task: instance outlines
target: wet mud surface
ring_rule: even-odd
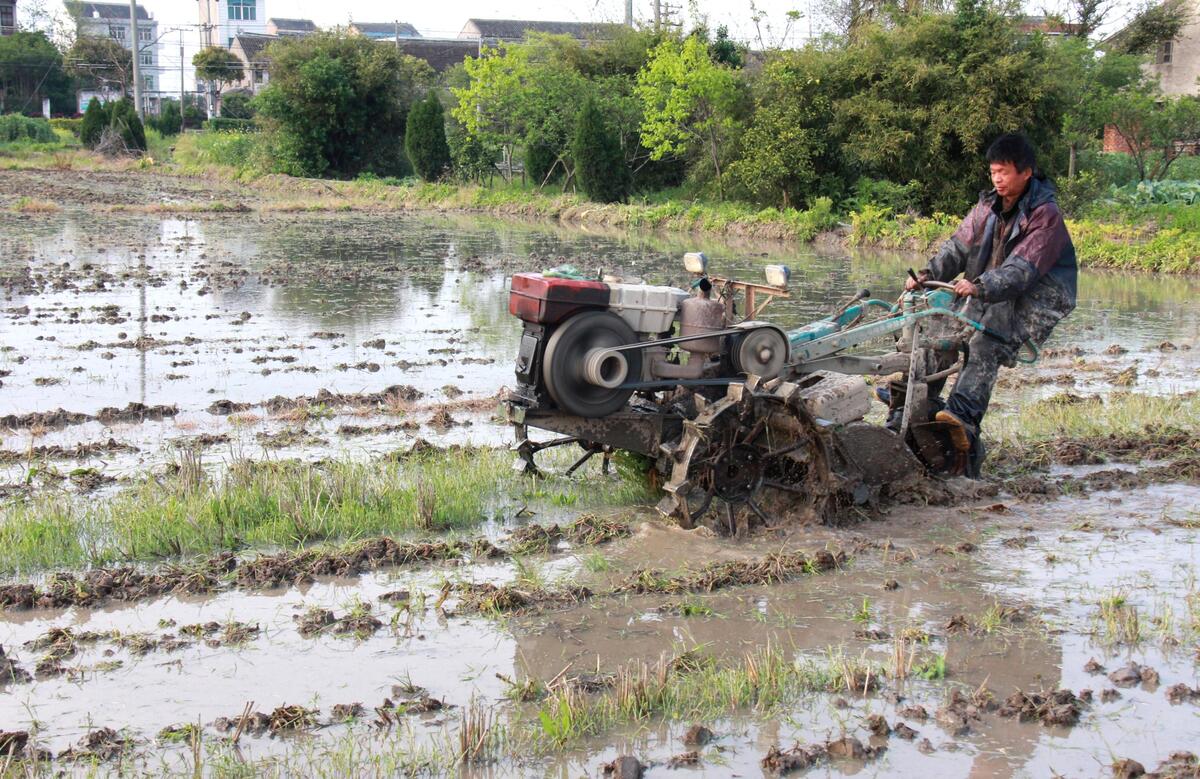
[[[128,213],[93,214],[78,196],[56,190],[63,212],[36,216],[0,212],[0,483],[18,484],[36,462],[64,471],[87,466],[119,480],[170,463],[178,449],[199,449],[211,466],[238,455],[320,458],[334,451],[360,457],[384,453],[420,436],[439,443],[503,443],[508,431],[490,419],[499,389],[512,382],[511,363],[518,323],[507,314],[506,276],[514,271],[572,262],[665,283],[684,283],[678,257],[696,242],[650,236],[594,235],[475,219],[363,214],[217,214],[186,217]],[[1079,308],[1061,329],[1037,366],[1006,372],[994,408],[1001,413],[1028,398],[1070,393],[1084,397],[1118,387],[1157,394],[1197,387],[1195,286],[1189,279],[1084,276]],[[878,255],[846,256],[781,245],[710,246],[713,261],[729,272],[755,278],[766,262],[786,262],[794,271],[793,297],[773,303],[772,318],[790,327],[826,314],[848,290],[869,286],[878,297],[897,293],[902,263]],[[195,180],[103,174],[92,190],[123,202],[162,199],[161,188],[185,198],[222,197],[223,185]],[[47,173],[13,181],[18,194],[44,186],[80,189],[66,178]]]
[[[395,773],[447,774],[488,775],[606,776],[851,775],[1010,776],[1194,776],[1200,728],[1199,435],[1163,426],[1140,435],[1081,438],[993,452],[985,485],[941,484],[842,526],[789,526],[738,540],[667,526],[648,508],[513,519],[473,535],[428,539],[365,538],[326,548],[232,552],[194,560],[47,573],[0,580],[0,757],[32,768],[193,774],[198,753],[209,773],[248,760],[270,775],[342,774],[351,753]],[[697,246],[662,237],[593,235],[466,218],[240,212],[187,217],[87,210],[96,205],[240,200],[236,185],[166,178],[140,189],[120,175],[0,174],[4,189],[65,204],[60,214],[0,214],[0,494],[118,494],[128,480],[177,468],[181,451],[199,451],[210,470],[235,460],[365,458],[430,446],[506,444],[508,433],[490,418],[499,388],[510,381],[516,327],[506,310],[505,275],[568,261],[679,284],[678,255]],[[1196,281],[1083,275],[1079,307],[1036,366],[1005,372],[992,413],[1089,402],[1118,390],[1175,395],[1198,390]],[[753,277],[767,261],[792,265],[795,293],[772,312],[787,327],[824,315],[845,292],[869,285],[880,298],[896,294],[900,278],[894,258],[832,256],[794,247],[726,247],[709,253],[723,269]],[[734,697],[738,705],[624,716],[557,742],[563,696],[595,708],[726,666],[761,684],[769,649],[807,674],[802,695]],[[488,723],[505,725],[516,749],[483,748]]]

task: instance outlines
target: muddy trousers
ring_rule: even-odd
[[[1029,341],[1040,347],[1049,337],[1055,326],[1075,307],[1062,284],[1050,276],[1042,278],[1029,293],[1016,300],[983,304],[981,312],[967,310],[968,317],[974,313],[991,334],[976,332],[970,337],[966,362],[946,402],[946,409],[973,428],[972,433],[976,434],[989,405],[1000,367],[1014,365],[1022,343]],[[930,396],[940,396],[944,384],[930,386]]]
[[[1014,365],[1018,349],[985,334],[976,332],[969,341],[967,360],[946,402],[946,409],[977,431],[988,408],[1001,365]]]

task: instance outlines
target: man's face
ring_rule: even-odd
[[[990,164],[990,175],[992,183],[998,195],[1002,198],[1011,198],[1020,196],[1024,191],[1027,184],[1032,175],[1032,169],[1027,169],[1019,172],[1013,162],[995,162]]]

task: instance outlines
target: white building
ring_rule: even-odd
[[[201,40],[205,46],[216,46],[231,48],[237,35],[242,34],[268,35],[266,0],[197,0],[199,8],[199,20],[201,27]]]
[[[111,38],[135,52],[140,67],[145,108],[152,113],[157,113],[160,95],[159,37],[158,22],[140,4],[137,8],[137,31],[135,36],[130,23],[130,8],[128,3],[81,2],[77,6],[75,19],[78,34]],[[81,92],[80,101],[86,97]],[[92,95],[88,94],[85,99],[89,100]],[[80,103],[86,108],[86,102]]]

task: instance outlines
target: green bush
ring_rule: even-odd
[[[224,119],[254,119],[255,113],[252,103],[252,95],[242,91],[233,91],[225,94],[221,97],[220,117]]]
[[[575,169],[579,184],[589,199],[599,202],[622,202],[628,197],[630,178],[618,135],[605,121],[598,105],[594,99],[589,98],[579,112],[572,147]]]
[[[1083,215],[1105,192],[1108,188],[1103,181],[1100,175],[1093,171],[1081,171],[1073,178],[1062,178],[1055,182],[1057,190],[1057,200],[1064,214],[1071,217]]]
[[[425,181],[437,181],[447,174],[451,165],[451,156],[446,137],[444,112],[435,92],[431,91],[427,97],[413,106],[407,116],[405,135],[405,150],[415,172]]]
[[[915,180],[910,181],[906,184],[898,184],[892,181],[860,177],[855,184],[853,194],[847,199],[846,208],[850,211],[860,210],[867,206],[885,209],[895,214],[919,211],[921,191],[921,183]]]
[[[45,119],[30,118],[19,114],[0,115],[0,142],[29,141],[44,143],[51,143],[57,140],[50,123]]]
[[[81,122],[80,140],[86,148],[94,148],[99,142],[104,129],[109,123],[109,115],[98,99],[93,97],[89,102]]]
[[[272,153],[277,155],[276,170],[294,175],[352,178],[367,170],[382,176],[403,176],[411,170],[402,144],[407,115],[418,95],[425,94],[433,74],[428,64],[371,40],[341,32],[278,40],[270,45],[271,81],[256,99],[260,119],[265,120],[273,136]]]
[[[220,117],[216,117],[205,122],[203,126],[205,130],[216,132],[252,132],[257,130],[257,126],[253,120],[249,119],[239,119]]]
[[[540,185],[547,180],[547,176],[558,160],[558,155],[552,146],[538,139],[530,138],[526,141],[524,152],[524,167],[529,180],[533,185]],[[555,168],[553,179],[559,178],[560,169]]]
[[[109,126],[119,134],[127,150],[145,152],[147,148],[147,143],[143,124],[131,100],[124,99],[108,104],[106,110],[110,117]]]
[[[50,126],[55,129],[60,129],[69,132],[77,138],[80,137],[82,126],[82,118],[51,118],[49,121]]]
[[[158,116],[147,118],[147,124],[164,136],[176,135],[181,131],[182,117],[178,100],[167,99],[162,101]]]

